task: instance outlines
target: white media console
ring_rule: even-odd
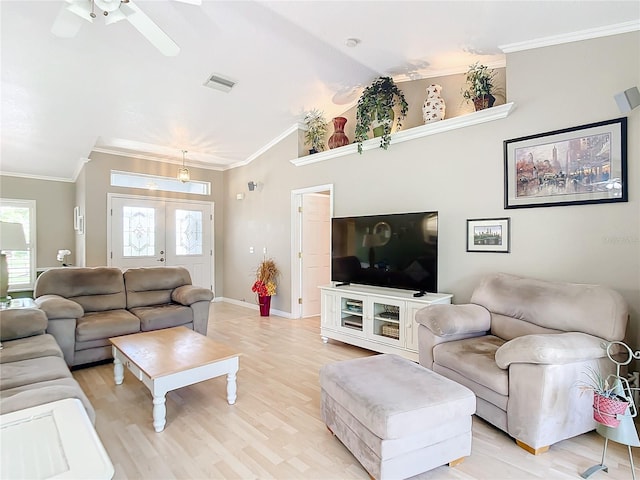
[[[324,342],[333,339],[381,353],[395,353],[414,361],[418,361],[418,347],[417,324],[414,317],[418,310],[432,303],[451,304],[452,294],[428,293],[420,297],[414,297],[414,291],[361,285],[347,285],[339,286],[329,285],[321,287],[321,337]]]

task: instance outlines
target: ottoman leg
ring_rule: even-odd
[[[463,463],[465,457],[460,457],[460,458],[450,461],[448,464],[449,467],[454,467],[462,463]]]

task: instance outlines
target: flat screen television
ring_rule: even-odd
[[[412,290],[419,292],[437,292],[438,238],[438,212],[419,212],[381,215],[338,217],[332,218],[331,244],[332,268],[331,279],[338,284],[357,284],[388,287]]]

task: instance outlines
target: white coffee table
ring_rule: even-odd
[[[227,400],[230,405],[235,403],[237,394],[236,377],[239,367],[239,354],[227,346],[189,329],[185,327],[170,328],[110,338],[113,348],[115,384],[123,383],[124,373],[124,364],[153,394],[153,425],[156,432],[162,432],[166,423],[166,414],[165,397],[167,392],[173,390],[227,374]]]
[[[0,479],[43,479],[48,478],[65,479],[111,479],[114,474],[114,468],[80,400],[70,398],[0,415],[0,442],[1,446]]]

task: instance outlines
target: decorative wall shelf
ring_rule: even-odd
[[[448,131],[497,120],[505,118],[514,110],[515,104],[512,102],[464,115],[400,131],[391,135],[391,144],[394,144]],[[296,166],[302,166],[324,161],[354,153],[357,153],[357,143],[352,144],[330,150],[309,155],[292,160],[290,161]],[[363,142],[362,147],[363,151],[372,149],[379,148],[380,138],[374,138]]]

